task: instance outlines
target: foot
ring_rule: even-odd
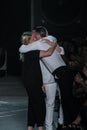
[[[81,119],[82,118],[78,115],[76,119],[72,122],[72,124],[79,125],[80,125]]]
[[[58,123],[58,126],[56,130],[61,130],[63,125]]]

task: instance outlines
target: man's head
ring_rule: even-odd
[[[42,38],[47,36],[48,34],[48,32],[46,28],[42,26],[37,26],[35,27],[34,27],[32,31],[32,36],[33,34],[36,38],[38,40]]]

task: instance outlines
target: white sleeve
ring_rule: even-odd
[[[34,42],[34,43],[26,45],[21,45],[19,49],[19,52],[24,53],[34,50],[39,50],[39,46],[38,48],[39,42]]]
[[[43,39],[47,39],[51,41],[52,42],[56,43],[57,42],[57,38],[51,35],[49,35]]]
[[[65,48],[61,47],[60,46],[61,50],[60,54],[63,55],[65,54],[64,49]]]

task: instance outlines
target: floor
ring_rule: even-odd
[[[11,76],[7,76],[5,77],[1,77],[0,80],[0,130],[27,130],[27,102],[27,97],[26,92],[21,82],[21,79],[19,77]]]
[[[27,95],[25,90],[21,81],[21,78],[13,76],[6,76],[4,77],[0,77],[0,130],[27,130]],[[56,122],[57,117],[55,112],[54,115],[54,119]],[[56,127],[55,129],[56,123],[54,126],[54,130],[56,129]],[[36,130],[36,127],[33,129]]]

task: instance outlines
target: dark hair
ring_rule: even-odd
[[[39,33],[41,37],[46,37],[47,29],[45,27],[41,26],[37,26],[32,29],[34,30],[38,33]]]

